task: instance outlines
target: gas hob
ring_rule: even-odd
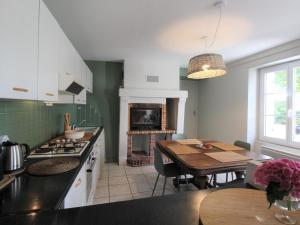
[[[72,156],[80,156],[85,150],[89,142],[89,141],[74,140],[68,139],[57,139],[39,147],[39,148],[33,150],[28,157],[29,158],[46,158],[53,157]]]

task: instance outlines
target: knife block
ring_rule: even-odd
[[[64,118],[65,118],[64,125],[64,131],[68,131],[71,130],[70,119],[70,113],[65,113]]]

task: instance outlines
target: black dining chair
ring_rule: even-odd
[[[246,150],[250,151],[251,149],[251,144],[240,140],[236,140],[234,143],[235,146],[243,148]],[[226,178],[225,183],[218,183],[217,180],[217,174],[211,176],[209,183],[211,183],[214,178],[216,184],[219,186],[226,186],[229,182],[228,180],[229,176],[229,172],[226,173]],[[245,176],[245,171],[236,171],[235,173],[238,178]],[[231,176],[231,180],[230,182],[234,181],[234,172],[230,172]]]
[[[234,145],[245,149],[246,150],[251,151],[251,144],[240,140],[236,140],[234,143]],[[235,173],[238,178],[238,175],[244,176],[245,178],[245,171],[236,171]],[[233,173],[232,175],[232,181],[233,179]]]
[[[185,134],[181,133],[175,133],[177,134],[172,134],[172,140],[178,140],[183,139],[187,139],[187,136]]]
[[[166,186],[167,178],[176,177],[178,191],[180,191],[180,188],[179,177],[184,174],[181,170],[181,168],[174,163],[170,163],[164,164],[162,154],[159,148],[155,148],[154,151],[154,156],[155,156],[154,160],[154,164],[155,168],[158,173],[153,190],[152,195],[153,196],[155,192],[156,187],[160,176],[164,176],[165,177],[164,182],[162,194],[163,195],[165,194],[165,190]]]
[[[245,177],[245,171],[234,171],[236,172],[230,172],[231,174],[231,181],[228,181],[229,172],[226,173],[226,182],[224,183],[217,183],[218,186],[227,186],[228,184],[235,183],[240,183],[244,181],[243,177]],[[250,151],[251,149],[251,144],[240,140],[236,140],[234,143],[235,146],[243,148],[246,150]],[[237,179],[235,181],[234,178],[234,173],[235,173]]]

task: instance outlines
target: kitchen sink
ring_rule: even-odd
[[[87,133],[93,133],[94,136],[98,131],[99,129],[99,127],[78,127],[74,129],[77,130],[83,131]]]

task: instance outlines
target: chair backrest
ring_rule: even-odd
[[[159,174],[164,176],[165,175],[164,168],[164,164],[162,154],[160,150],[158,149],[160,148],[154,148],[154,156],[155,156],[154,160],[154,164],[155,168]]]
[[[250,151],[251,149],[251,144],[243,141],[237,140],[234,142],[234,145],[245,149]]]
[[[185,134],[179,133],[175,134],[172,134],[172,140],[176,140],[185,139],[187,138]]]

